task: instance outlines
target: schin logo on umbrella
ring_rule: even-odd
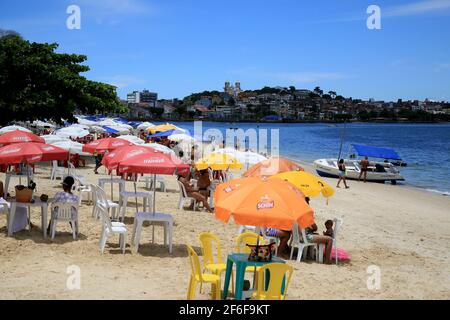
[[[257,206],[257,210],[264,209],[270,209],[274,208],[274,201],[270,201],[270,198],[266,195],[262,197],[261,198],[261,202],[258,202],[256,208]]]
[[[224,190],[225,193],[228,193],[233,191],[234,190],[231,186],[227,186]]]
[[[118,141],[114,142],[112,144],[113,148],[114,147],[123,145],[125,143]]]
[[[55,150],[55,148],[50,146],[46,147],[43,147],[42,150],[47,151],[51,151]]]
[[[164,161],[164,159],[156,158],[152,158],[150,159],[145,159],[144,162],[145,164],[154,163],[163,163]]]
[[[34,156],[28,159],[30,161],[31,160],[32,161],[41,159],[41,156]]]

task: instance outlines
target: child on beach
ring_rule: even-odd
[[[327,220],[325,223],[326,231],[323,232],[324,237],[325,236],[328,236],[332,238],[333,238],[334,233],[333,228],[333,221],[331,220]]]

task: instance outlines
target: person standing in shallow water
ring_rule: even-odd
[[[339,175],[339,179],[336,187],[338,188],[340,187],[339,185],[341,181],[342,180],[346,189],[348,189],[349,188],[346,183],[346,179],[345,174],[346,168],[344,163],[344,159],[340,159],[338,163]]]

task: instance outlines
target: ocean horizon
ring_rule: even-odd
[[[450,181],[444,178],[450,176],[450,123],[433,124],[415,123],[349,123],[345,124],[315,123],[250,123],[212,122],[204,121],[202,125],[202,132],[211,129],[219,129],[224,135],[227,129],[239,128],[244,130],[253,129],[279,129],[279,154],[297,161],[312,164],[314,160],[322,158],[338,158],[340,143],[343,135],[343,143],[341,157],[347,158],[350,153],[352,143],[381,147],[391,148],[397,151],[403,161],[407,163],[407,167],[397,167],[406,181],[397,184],[410,186],[445,195],[450,195]],[[194,122],[178,122],[177,125],[194,133]],[[268,138],[270,149],[270,132]]]

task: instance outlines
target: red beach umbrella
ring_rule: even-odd
[[[41,143],[45,143],[44,139],[30,132],[26,132],[19,130],[14,130],[0,135],[0,146],[3,146],[16,143],[35,142]]]
[[[120,173],[131,173],[154,174],[162,174],[171,175],[176,173],[180,174],[184,174],[189,172],[189,165],[185,164],[181,159],[171,154],[168,154],[161,152],[155,150],[149,154],[143,154],[132,157],[120,163],[118,167]]]
[[[29,142],[22,143],[16,143],[5,146],[0,149],[0,164],[15,164],[26,163],[28,164],[45,161],[60,160],[65,160],[69,157],[69,152],[61,148],[43,143]]]
[[[130,158],[143,154],[150,154],[155,153],[155,150],[151,148],[134,145],[126,146],[120,147],[114,150],[105,156],[102,160],[102,164],[110,170],[116,169],[121,162],[125,161]]]
[[[184,174],[188,173],[190,169],[189,165],[185,164],[181,159],[172,154],[168,154],[155,150],[148,154],[142,154],[129,158],[118,165],[118,169],[119,173],[152,174],[154,175],[154,181],[153,185],[155,186],[156,182],[156,174],[163,174],[167,175],[178,174]],[[153,198],[153,211],[155,211],[155,197],[156,195],[154,187]]]
[[[93,152],[103,153],[107,151],[111,151],[116,149],[120,147],[132,145],[133,144],[128,141],[123,139],[117,138],[104,138],[106,139],[102,139],[96,140],[83,146],[82,151],[84,152],[95,153]]]

